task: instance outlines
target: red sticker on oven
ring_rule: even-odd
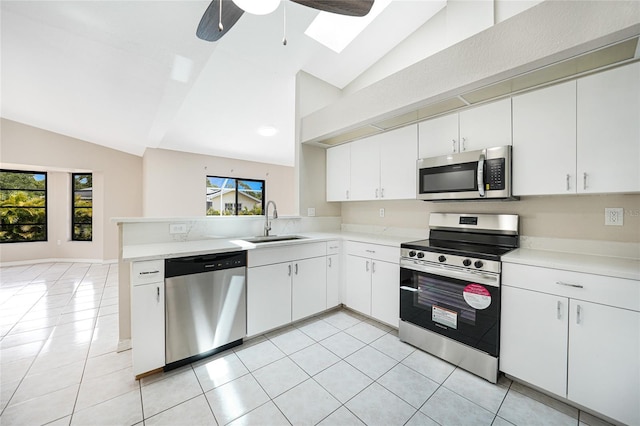
[[[463,296],[468,305],[476,309],[481,310],[485,309],[489,307],[491,303],[491,297],[490,293],[484,286],[477,284],[469,284],[464,288],[463,292]]]

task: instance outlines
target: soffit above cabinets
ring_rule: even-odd
[[[446,99],[423,106],[418,109],[361,126],[321,140],[307,143],[314,145],[328,147],[337,145],[431,118],[443,114],[452,112],[468,106],[474,105],[560,82],[628,63],[640,59],[639,37],[634,37],[566,60],[565,60],[489,85]]]

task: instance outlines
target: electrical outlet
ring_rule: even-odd
[[[316,214],[316,209],[312,207],[309,207],[308,210],[308,217],[314,217]]]
[[[624,210],[623,208],[605,208],[605,225],[614,226],[623,226]]]
[[[185,224],[170,224],[170,231],[169,229],[170,234],[182,234],[187,233],[187,225]]]
[[[380,208],[379,211],[379,216],[382,218],[386,217],[385,216],[385,210],[384,208]]]

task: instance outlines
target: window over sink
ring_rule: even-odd
[[[206,176],[206,216],[213,216],[242,215],[262,215],[264,210],[265,181],[263,180],[234,178],[230,177],[216,176]]]

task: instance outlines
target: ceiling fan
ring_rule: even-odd
[[[229,31],[242,15],[245,11],[250,12],[249,7],[246,5],[251,2],[247,0],[213,0],[208,6],[201,19],[196,32],[197,37],[206,41],[217,41]],[[367,15],[373,6],[374,0],[289,0],[291,1],[317,10],[350,16],[361,17]],[[263,6],[268,3],[271,5],[270,10],[254,13],[258,14],[266,14],[276,9],[281,0],[258,0]]]

